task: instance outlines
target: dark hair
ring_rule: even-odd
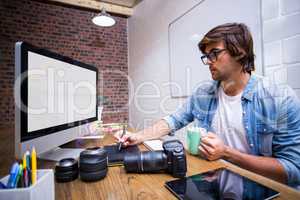
[[[220,25],[210,30],[203,38],[199,43],[198,46],[201,52],[205,53],[206,46],[209,44],[218,42],[223,41],[225,46],[229,53],[233,57],[238,58],[238,62],[243,66],[243,71],[250,73],[255,70],[254,61],[255,56],[253,50],[253,40],[250,32],[248,28],[245,24],[241,23],[225,23],[227,24]]]

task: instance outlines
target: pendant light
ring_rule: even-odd
[[[102,8],[101,12],[97,15],[94,17],[93,16],[92,22],[96,25],[104,27],[109,27],[113,26],[116,22],[114,18],[109,14],[106,12],[104,8]]]

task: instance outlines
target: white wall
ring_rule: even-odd
[[[208,67],[199,60],[200,54],[197,44],[208,31],[221,24],[233,22],[241,22],[247,24],[252,33],[254,44],[254,51],[256,55],[255,66],[257,66],[256,73],[262,74],[260,70],[262,65],[261,54],[262,46],[261,21],[261,4],[260,0],[242,1],[244,0],[228,0],[221,2],[218,0],[206,0],[199,3],[183,15],[171,22],[169,29],[170,75],[170,81],[181,86],[180,90],[175,86],[171,87],[171,93],[172,97],[181,97],[191,95],[194,89],[202,82],[207,80],[211,80],[211,74]]]
[[[157,120],[173,112],[186,99],[170,99],[170,89],[168,85],[169,79],[168,31],[168,26],[170,22],[200,1],[198,0],[144,0],[135,8],[134,15],[128,19],[129,69],[129,74],[130,78],[129,83],[130,98],[129,105],[129,113],[130,125],[138,129],[141,129],[150,125]]]
[[[263,31],[264,54],[265,74],[272,79],[274,79],[280,83],[287,84],[294,88],[300,98],[300,82],[299,78],[300,74],[300,0],[262,0]]]
[[[129,113],[130,125],[137,129],[141,129],[150,125],[155,121],[168,114],[174,112],[179,105],[186,100],[183,98],[171,99],[170,94],[170,89],[168,85],[169,79],[169,66],[168,43],[168,24],[201,1],[199,0],[144,0],[135,8],[134,15],[130,17],[128,21],[129,67],[129,74],[130,78],[129,83],[130,98],[129,107]],[[216,11],[212,9],[212,16]],[[184,137],[180,134],[176,134],[180,137]]]

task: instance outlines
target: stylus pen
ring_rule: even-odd
[[[126,133],[125,124],[123,124],[123,130],[122,134],[120,138],[122,138]],[[118,150],[120,151],[122,146],[122,142],[119,142]]]

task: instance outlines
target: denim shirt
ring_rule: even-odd
[[[268,79],[253,75],[252,74],[241,96],[243,115],[243,123],[246,133],[246,138],[251,150],[251,155],[274,157],[281,163],[284,168],[287,175],[288,185],[295,187],[300,184],[300,104],[299,100],[291,88],[285,85],[278,85],[271,83]],[[213,117],[218,105],[218,99],[217,92],[220,82],[216,81],[209,81],[200,85],[194,93],[187,99],[186,103],[182,106],[174,113],[164,118],[171,129],[171,134],[193,121],[199,126],[205,128],[209,131],[214,132],[211,126]],[[261,191],[244,178],[244,193],[260,195]]]

